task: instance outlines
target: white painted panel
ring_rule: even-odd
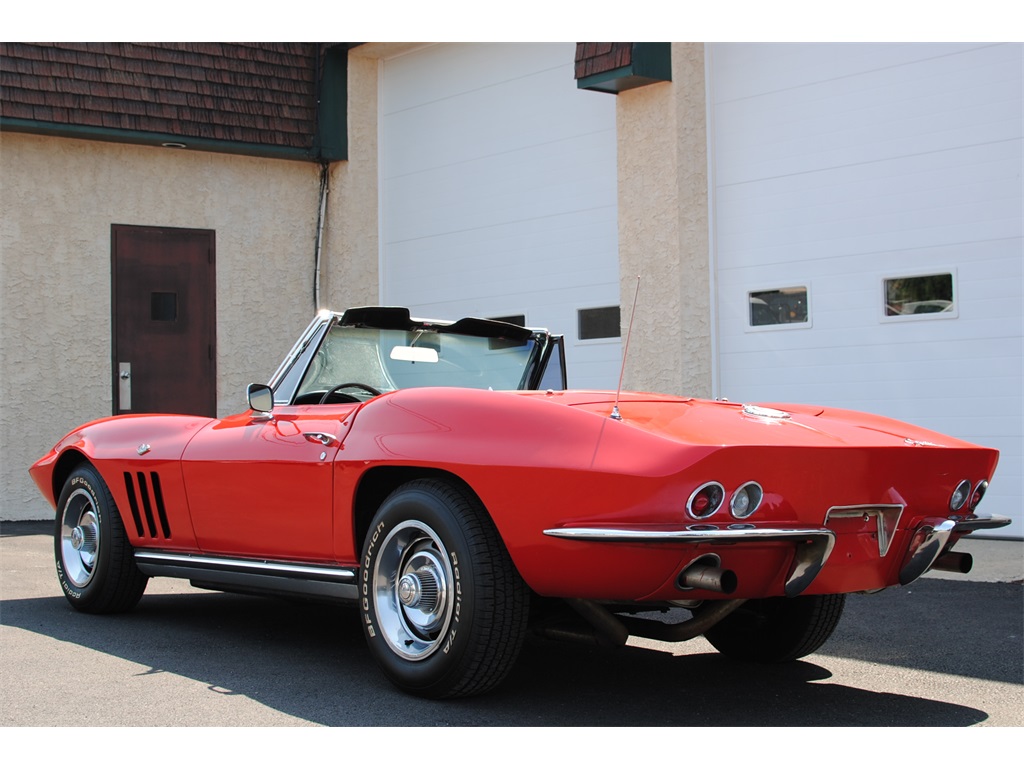
[[[561,44],[458,44],[430,46],[384,62],[382,95],[382,302],[408,306],[421,316],[438,317],[525,315],[528,324],[566,334],[570,385],[577,387],[615,387],[621,354],[619,341],[592,343],[576,341],[576,309],[619,304],[617,244],[615,97],[577,90],[573,74],[574,43]]]
[[[1019,136],[1020,72],[1019,45],[983,46],[895,66],[888,66],[759,94],[715,105],[717,183],[722,185],[914,155],[965,145],[1010,139]],[[860,46],[810,46],[808,50],[827,60],[855,53]]]
[[[1020,499],[1024,434],[1024,382],[1022,349],[1024,233],[1022,71],[1022,45],[710,45],[710,60],[719,393],[734,400],[821,403],[885,414],[1001,450],[1000,466],[983,510],[1016,518],[1000,535],[1024,536]],[[883,278],[948,271],[955,275],[956,316],[892,320],[883,317]],[[804,327],[749,328],[747,292],[798,285],[809,287],[810,323]]]

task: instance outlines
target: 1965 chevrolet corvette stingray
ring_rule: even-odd
[[[529,629],[550,637],[623,644],[630,635],[680,642],[703,634],[718,651],[738,659],[770,662],[796,659],[820,648],[839,622],[846,594],[910,583],[931,568],[967,572],[971,556],[950,551],[961,536],[1010,521],[975,514],[997,464],[997,452],[887,418],[815,406],[737,404],[660,394],[566,390],[563,340],[545,331],[470,317],[453,323],[413,319],[405,308],[373,307],[319,314],[266,386],[250,385],[247,412],[221,419],[179,415],[131,415],[96,420],[69,433],[29,471],[56,511],[55,558],[60,586],[73,607],[91,614],[131,610],[153,576],[184,578],[205,589],[354,602],[373,656],[392,683],[413,694],[436,698],[472,695],[493,688],[509,673]],[[675,624],[647,615],[656,610],[680,618]]]

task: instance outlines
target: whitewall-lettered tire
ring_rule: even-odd
[[[149,579],[138,570],[134,561],[133,550],[127,538],[121,518],[108,488],[96,470],[90,464],[81,464],[68,476],[58,500],[54,544],[57,575],[64,595],[73,607],[86,613],[112,613],[130,610],[137,604]]]
[[[525,637],[530,593],[515,568],[489,516],[475,495],[458,483],[435,479],[411,481],[395,490],[379,508],[366,535],[361,564],[361,610],[363,625],[371,653],[387,677],[402,690],[428,699],[467,696],[485,692],[501,682],[513,666]]]

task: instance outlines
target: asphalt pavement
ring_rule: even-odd
[[[581,645],[529,642],[507,683],[488,695],[468,700],[433,702],[411,698],[390,687],[369,658],[355,610],[202,591],[176,580],[154,579],[135,612],[112,617],[77,614],[61,596],[53,569],[50,523],[4,523],[0,530],[0,726],[386,726],[595,727],[599,726],[746,727],[1024,726],[1024,542],[970,539],[957,547],[975,556],[972,574],[930,574],[912,584],[871,595],[851,595],[838,630],[819,652],[792,664],[769,666],[729,662],[701,639],[675,646],[637,639],[614,651]]]

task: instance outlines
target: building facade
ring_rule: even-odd
[[[632,325],[623,374],[626,387],[762,402],[807,402],[879,412],[1000,449],[1002,459],[984,509],[1016,519],[1002,534],[1021,537],[1022,398],[1022,46],[1018,44],[365,44],[269,52],[190,48],[169,75],[247,85],[242,95],[201,86],[176,109],[154,110],[155,118],[76,132],[45,130],[62,112],[12,116],[13,83],[29,54],[6,48],[2,123],[3,383],[10,405],[2,416],[2,520],[45,517],[24,469],[70,426],[120,407],[116,282],[120,238],[179,230],[214,244],[216,413],[240,410],[246,383],[267,377],[315,308],[380,302],[407,305],[420,315],[508,317],[566,333],[571,387],[616,387],[628,328]],[[225,103],[263,103],[262,114],[209,112]],[[65,77],[94,82],[103,79],[82,58]],[[166,311],[169,291],[153,291],[150,314]],[[107,70],[133,80],[116,55],[107,51]],[[306,93],[292,105],[280,93]]]

